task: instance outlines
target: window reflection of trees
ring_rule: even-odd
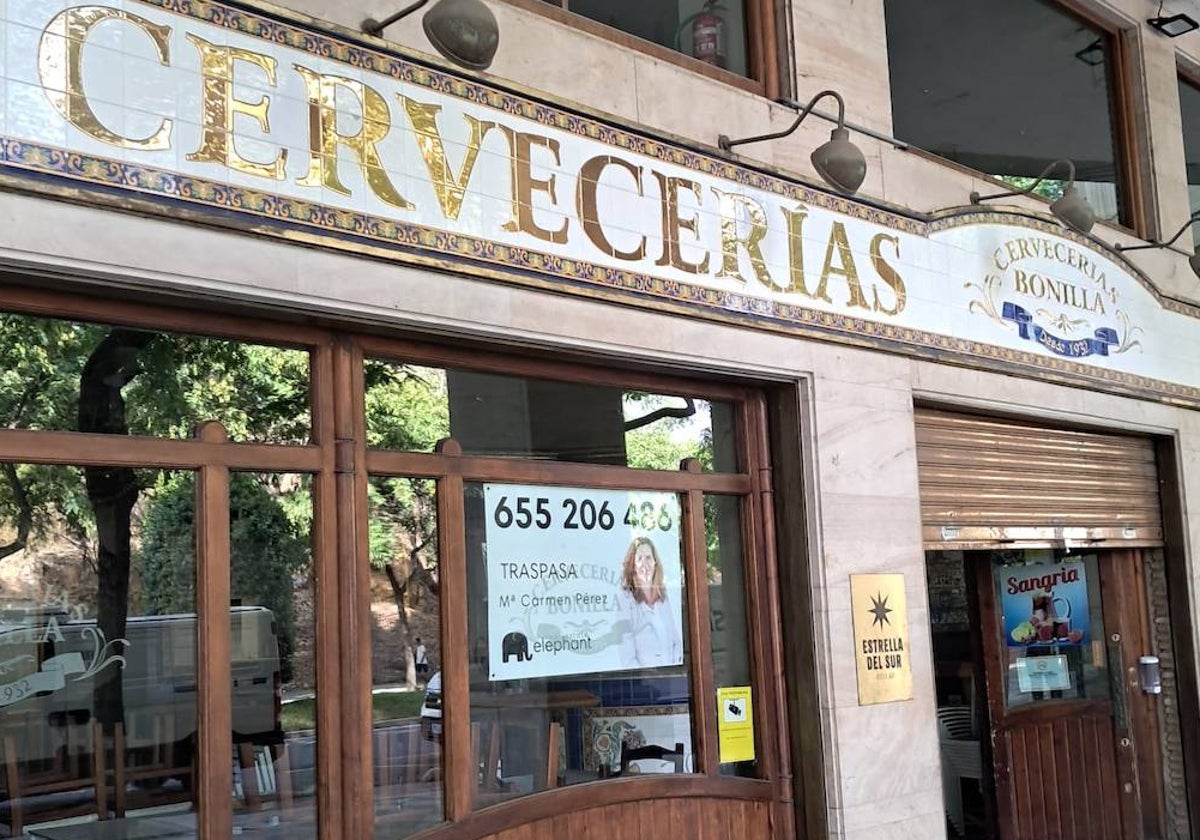
[[[72,431],[119,436],[187,437],[198,422],[215,419],[223,424],[231,439],[284,443],[309,442],[308,352],[209,338],[8,314],[0,316],[0,424],[9,429]],[[153,521],[180,498],[180,487],[193,479],[121,466],[90,466],[77,470],[33,464],[0,463],[0,563],[21,552],[61,540],[74,547],[94,575],[94,608],[99,630],[107,640],[124,638],[130,605],[135,536],[142,517]],[[97,685],[96,714],[109,730],[123,718],[122,680],[105,680]],[[157,603],[153,597],[140,606],[150,612],[180,608],[180,597],[191,603],[194,582],[171,603]],[[269,505],[280,505],[278,488],[265,489]],[[42,581],[42,591],[62,590],[57,581]],[[191,576],[194,560],[190,558],[179,575]],[[185,526],[191,533],[190,513]]]

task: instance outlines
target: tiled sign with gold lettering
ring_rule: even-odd
[[[977,212],[926,222],[833,196],[787,179],[376,48],[381,42],[323,32],[280,14],[195,0],[112,0],[85,5],[9,0],[0,7],[3,77],[0,81],[0,184],[11,189],[48,191],[144,212],[157,212],[548,288],[931,357],[955,356],[971,363],[1200,405],[1200,335],[1196,309],[1162,299],[1122,264],[1048,222]]]

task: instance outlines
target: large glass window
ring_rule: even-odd
[[[235,831],[250,832],[286,824],[288,837],[303,840],[316,837],[317,744],[316,707],[315,581],[311,556],[311,480],[308,475],[233,473],[230,486],[232,753],[235,761],[233,799]],[[186,484],[176,492],[192,492]]]
[[[372,743],[376,836],[382,839],[405,837],[444,821],[442,664],[436,487],[432,480],[374,477],[369,483],[369,562],[371,567],[372,697],[373,738]]]
[[[1179,84],[1179,93],[1190,213],[1194,215],[1200,211],[1200,87],[1181,77]]]
[[[1006,181],[1015,188],[1026,188],[1053,161],[1065,158],[1075,162],[1077,187],[1101,219],[1129,224],[1116,138],[1117,117],[1113,92],[1120,72],[1116,64],[1115,36],[1072,15],[1051,0],[886,0],[885,5],[894,133],[897,137],[938,155]],[[1035,191],[1053,201],[1065,188],[1065,168],[1059,167]]]
[[[311,449],[220,445],[225,438],[241,444],[310,442],[309,351],[134,327],[3,313],[0,317],[0,429],[45,434],[4,439],[9,452],[29,450],[31,459],[77,458],[88,465],[77,467],[11,461],[0,463],[0,835],[60,840],[116,836],[196,837],[199,812],[232,821],[234,833],[278,829],[300,839],[316,836],[315,589],[309,530],[314,519],[310,476],[298,473],[232,473],[228,517],[231,558],[220,554],[224,536],[213,530],[226,512],[200,509],[196,471],[160,469],[163,463],[221,467],[221,455],[271,450],[268,462],[313,469]],[[213,700],[232,714],[217,755],[203,755],[198,710]],[[198,579],[200,536],[216,569],[230,561],[229,599],[203,609],[200,593],[220,592],[224,583]],[[230,656],[199,661],[200,639],[225,621],[229,625]],[[202,695],[218,679],[216,669],[228,669],[231,691],[224,699]],[[218,796],[200,797],[201,789],[228,772],[231,785]],[[204,421],[218,421],[202,434],[210,446],[196,448],[189,440]],[[208,488],[223,488],[222,469],[215,469]]]
[[[635,773],[692,772],[692,693],[688,674],[687,613],[681,507],[677,494],[487,483],[466,486],[469,637],[471,641],[471,734],[482,768],[475,803],[482,807],[501,799],[564,785]]]
[[[1065,551],[1028,551],[997,555],[991,561],[1004,636],[1002,640],[1005,657],[1005,704],[1008,709],[1055,700],[1111,698],[1101,598],[1100,574],[1095,554],[1073,555]]]
[[[196,818],[197,675],[194,528],[191,516],[175,517],[169,526],[173,541],[190,549],[168,554],[160,551],[156,536],[169,514],[171,488],[192,482],[191,474],[98,467],[81,468],[0,463],[0,711],[0,828],[8,837],[81,838],[81,825],[98,819],[114,824],[113,832],[157,831],[160,837],[195,837]],[[269,681],[263,701],[268,720],[274,705]]]
[[[308,352],[200,336],[0,313],[0,427],[11,428],[129,434],[188,438],[199,421],[220,420],[232,441],[307,444],[310,430]],[[113,392],[119,392],[122,401],[120,417],[111,411]]]
[[[647,2],[636,0],[545,0],[545,2],[720,68],[726,69],[743,76],[753,76],[753,71],[749,56],[747,28],[747,7],[757,0],[653,0]]]
[[[747,613],[745,561],[743,550],[741,500],[731,496],[707,495],[704,501],[708,587],[714,680],[717,690],[751,687],[753,665],[749,635],[750,628]],[[730,756],[719,753],[722,774],[755,777],[761,773],[758,761],[737,755]],[[718,703],[718,716],[723,718],[729,710],[727,704]]]
[[[733,404],[682,395],[666,395],[604,386],[462,370],[367,361],[366,392],[368,441],[371,446],[429,452],[442,437],[453,436],[467,454],[531,458],[655,469],[677,470],[682,460],[695,457],[706,471],[731,472],[737,470]]]
[[[681,391],[641,390],[591,382],[367,359],[364,373],[366,424],[372,469],[424,471],[431,479],[372,478],[369,489],[375,685],[419,690],[421,740],[388,747],[404,767],[420,766],[402,782],[376,780],[377,827],[388,818],[399,836],[449,817],[443,797],[459,802],[464,785],[476,810],[539,791],[637,774],[680,775],[702,772],[760,778],[762,745],[754,728],[756,647],[749,609],[745,503],[751,489],[738,436],[738,403]],[[438,625],[441,587],[465,586],[456,599],[466,605],[466,649],[442,649]],[[443,737],[461,738],[471,775],[441,784]],[[442,578],[436,551],[453,552],[460,538],[465,549],[464,579]],[[412,651],[425,649],[431,661],[429,683],[414,675]],[[465,664],[467,691],[457,695],[441,678]],[[439,497],[447,485],[456,489],[461,475],[461,502]],[[380,723],[376,723],[376,772],[381,772]]]

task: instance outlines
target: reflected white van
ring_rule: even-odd
[[[69,620],[64,616],[43,613],[34,620],[0,626],[0,723],[28,727],[23,760],[34,761],[50,757],[70,728],[85,727],[95,719],[95,689],[105,681],[120,678],[123,683],[123,713],[127,749],[152,748],[161,744],[191,745],[197,727],[196,616],[192,614],[130,617],[127,622],[124,642],[102,639],[95,619]],[[272,611],[264,607],[231,607],[232,741],[260,744],[281,743],[283,735],[280,723],[281,677],[278,644]]]

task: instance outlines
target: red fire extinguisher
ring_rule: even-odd
[[[726,64],[726,56],[724,20],[717,12],[724,7],[718,6],[718,0],[706,0],[703,9],[692,17],[692,52],[694,57],[712,65],[724,68]]]

